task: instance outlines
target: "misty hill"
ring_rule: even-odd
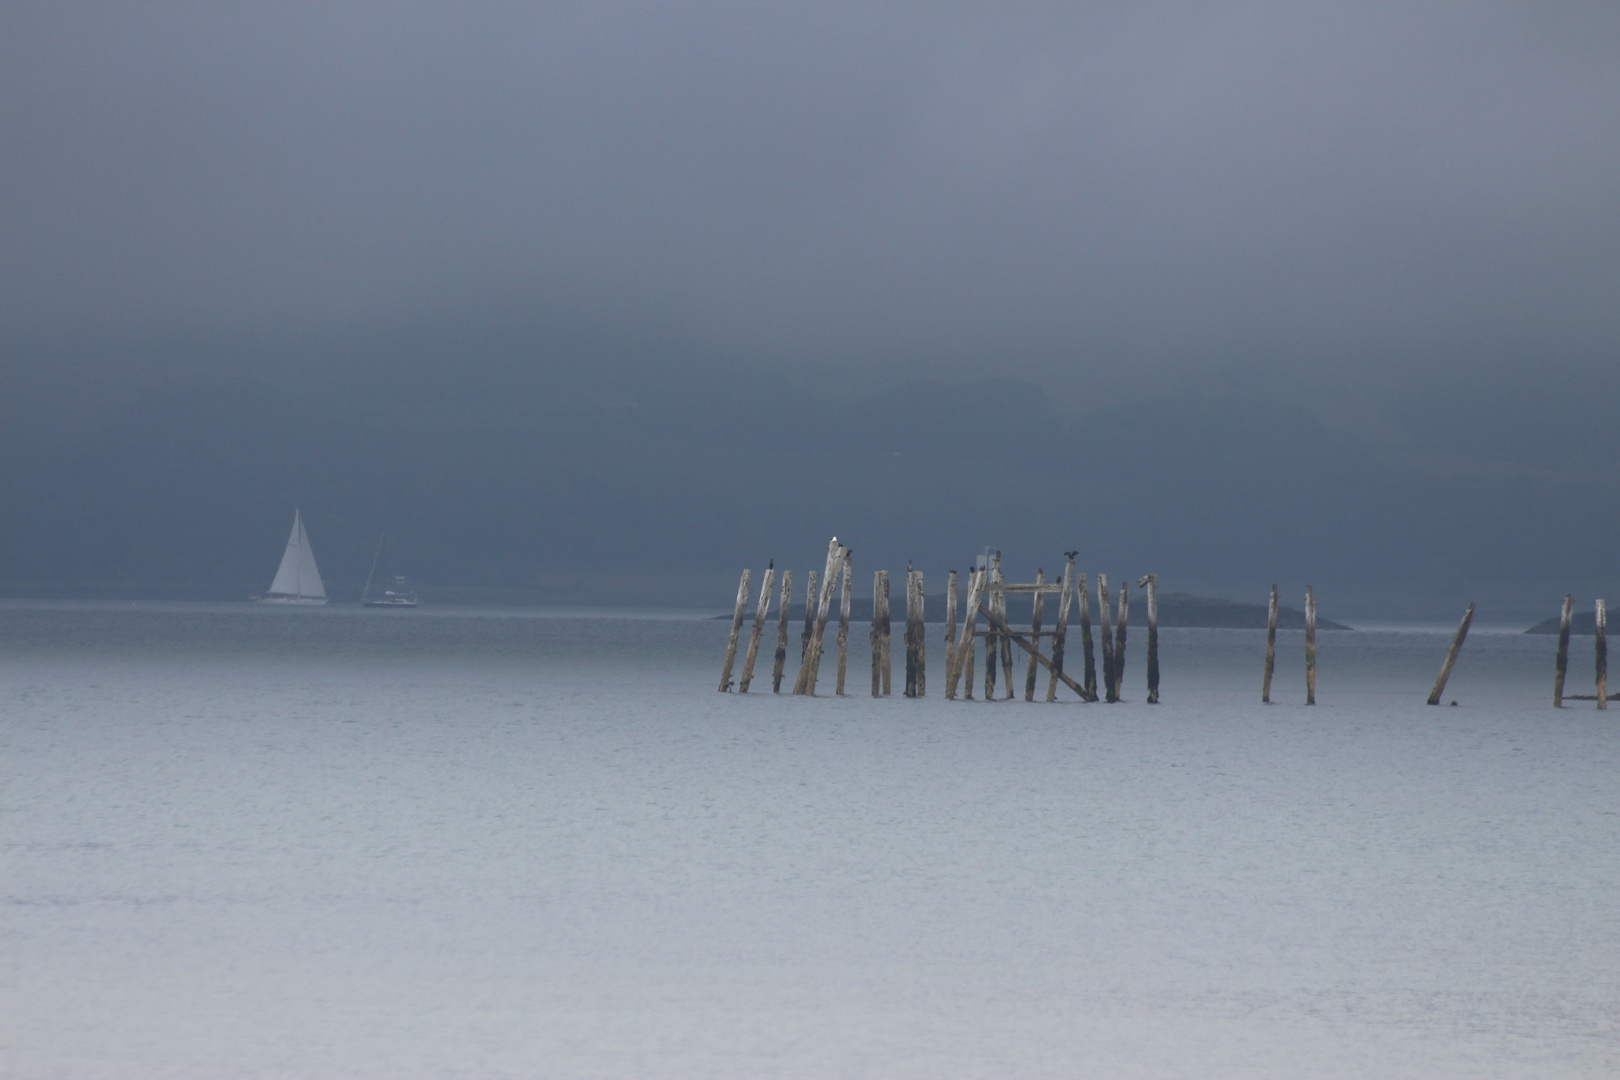
[[[1573,612],[1571,623],[1571,634],[1595,636],[1596,631],[1596,618],[1595,611]],[[1527,629],[1524,634],[1558,634],[1560,629],[1561,616],[1553,616]]]
[[[1174,592],[1160,594],[1158,603],[1160,627],[1265,629],[1268,617],[1268,605],[1246,603]],[[1015,594],[1009,598],[1009,618],[1014,628],[1027,627],[1030,621],[1030,598]],[[871,624],[872,597],[851,597],[851,623]],[[926,597],[925,608],[928,623],[944,622],[946,608],[944,594]],[[1304,629],[1304,612],[1293,608],[1279,607],[1279,629]],[[1144,596],[1133,591],[1129,618],[1131,626],[1146,627],[1146,609]],[[891,596],[891,623],[897,627],[904,622],[904,595]],[[1048,598],[1043,617],[1048,628],[1056,621],[1056,598]],[[804,606],[802,600],[790,609],[790,622],[802,625]],[[1321,630],[1346,630],[1350,627],[1319,617],[1317,625]],[[838,610],[835,598],[829,621],[837,622]],[[1071,625],[1078,626],[1078,609],[1071,608]],[[757,591],[750,603],[748,619],[752,620]],[[1094,609],[1091,617],[1095,625],[1100,619]],[[729,620],[732,615],[717,615],[716,619]],[[959,604],[965,605],[965,595],[960,595]],[[774,623],[774,610],[768,619]]]

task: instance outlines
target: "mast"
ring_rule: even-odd
[[[361,602],[364,603],[369,593],[369,587],[373,578],[374,572],[380,556],[386,534],[385,530],[380,534],[379,541],[368,575],[365,586],[362,593]]]

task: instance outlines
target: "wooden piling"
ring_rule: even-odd
[[[880,640],[880,626],[879,597],[882,585],[883,571],[875,571],[872,608],[871,627],[869,638],[871,646],[871,697],[876,698],[881,697],[881,668],[882,652]]]
[[[905,638],[906,660],[906,681],[904,693],[906,697],[914,698],[923,696],[925,679],[924,670],[925,624],[923,610],[924,597],[921,572],[913,570],[908,561],[906,601],[906,629]]]
[[[1076,596],[1079,606],[1082,646],[1084,657],[1084,684],[1088,701],[1095,702],[1099,699],[1097,695],[1095,653],[1089,609],[1089,587],[1086,573],[1079,573],[1076,580]]]
[[[1606,601],[1598,598],[1595,609],[1595,637],[1596,687],[1597,709],[1606,710],[1607,693],[1606,678],[1606,658],[1607,654],[1606,635]]]
[[[1471,602],[1460,623],[1431,693],[1426,703],[1432,706],[1439,705],[1451,672],[1466,638],[1475,610],[1475,604]]]
[[[1098,594],[1100,610],[1100,625],[1103,689],[1105,699],[1109,704],[1118,700],[1114,690],[1113,672],[1114,666],[1114,646],[1111,609],[1106,574],[1098,574]]]
[[[1038,589],[1033,596],[1031,630],[1031,642],[1038,647],[1041,634],[1044,599],[1044,593]],[[1024,698],[1026,702],[1033,702],[1039,665],[1036,660],[1036,653],[1031,653],[1027,667]],[[1046,583],[1043,569],[1038,567],[1036,584],[1043,587]]]
[[[783,679],[789,634],[789,624],[793,574],[792,569],[783,572],[779,605],[779,614],[772,680],[772,693],[780,693],[780,687]]]
[[[1114,655],[1114,701],[1123,701],[1123,686],[1125,663],[1128,616],[1129,612],[1128,581],[1122,581],[1120,585],[1118,617]]]
[[[814,635],[811,643],[805,694],[814,696],[819,674],[819,665],[823,652],[825,628],[830,615],[831,599],[838,582],[838,577],[846,549],[835,538],[830,542],[825,573],[822,582],[816,616]]]
[[[878,594],[876,607],[880,608],[881,613],[878,627],[879,639],[880,668],[882,696],[891,696],[891,651],[890,576],[888,570],[880,571],[881,579],[881,587]]]
[[[917,609],[916,637],[917,663],[916,697],[926,696],[926,630],[925,607],[926,597],[924,575],[922,571],[916,571]]]
[[[1016,695],[1013,680],[1012,645],[1004,636],[998,637],[998,647],[1005,689],[1004,696],[1010,701]],[[995,609],[1004,624],[1006,624],[1008,608],[1005,592],[995,594]],[[995,566],[995,578],[998,583],[1005,583],[1001,568],[1001,553],[997,551],[994,558]]]
[[[1555,707],[1562,708],[1563,694],[1568,665],[1568,650],[1573,610],[1573,597],[1567,593],[1562,605],[1556,661],[1554,699]]]
[[[838,654],[835,692],[837,696],[845,696],[847,652],[852,601],[851,591],[852,585],[852,550],[846,549],[842,561],[840,611],[840,618],[837,639]]]
[[[956,663],[956,646],[958,599],[958,574],[954,569],[949,571],[946,601],[945,656],[947,685],[950,684],[951,675]]]
[[[806,665],[809,656],[810,642],[813,635],[815,613],[819,596],[818,587],[818,572],[812,568],[808,573],[806,586],[804,624],[801,636],[801,657],[799,674],[795,684],[795,693],[801,693],[799,686],[806,672]]]
[[[1262,699],[1262,703],[1270,703],[1270,693],[1275,664],[1275,651],[1279,604],[1278,587],[1274,582],[1270,595]]]
[[[774,582],[774,560],[768,566],[763,580],[756,608],[755,616],[742,674],[739,681],[739,692],[745,694],[749,691],[771,599]]]
[[[719,686],[719,692],[728,692],[732,685],[732,673],[738,646],[741,627],[746,614],[746,609],[750,588],[750,570],[744,569],[741,575],[734,614]]]
[[[1074,570],[1073,558],[1069,557],[1066,561],[1063,577],[1058,616],[1053,640],[1052,661],[1052,669],[1047,688],[1046,702],[1055,702],[1059,675],[1062,674],[1064,658],[1069,610],[1072,603]]]
[[[959,684],[964,687],[964,699],[972,700],[973,659],[974,655],[973,645],[979,605],[983,589],[983,571],[975,570],[970,572],[966,604],[960,633],[954,652],[954,662],[947,671],[946,699],[955,699]]]
[[[993,625],[988,625],[984,635],[986,668],[984,676],[984,701],[989,702],[994,700],[997,681],[997,666],[999,637]],[[987,557],[985,574],[988,586],[1002,583],[999,567],[999,560]],[[998,612],[997,601],[1003,594],[989,590],[985,604],[992,612]]]
[[[1026,639],[1024,635],[1015,632],[986,606],[982,606],[982,612],[986,615],[987,621],[999,631],[1002,637],[1018,645],[1036,657],[1038,663],[1053,673],[1080,696],[1085,697],[1085,689],[1067,675],[1058,671],[1046,657],[1039,655],[1038,646]]]
[[[1315,705],[1316,677],[1316,610],[1313,587],[1308,587],[1305,614],[1307,705]]]
[[[1148,704],[1159,704],[1158,620],[1155,574],[1148,574],[1139,580],[1139,586],[1147,589],[1148,644],[1147,669]]]

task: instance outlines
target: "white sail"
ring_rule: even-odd
[[[280,565],[267,595],[273,598],[284,597],[324,602],[326,595],[299,511],[295,510],[295,519]]]

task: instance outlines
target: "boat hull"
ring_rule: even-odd
[[[264,596],[257,599],[258,603],[267,604],[309,606],[317,606],[324,605],[328,602],[326,598],[322,597],[292,596]]]

